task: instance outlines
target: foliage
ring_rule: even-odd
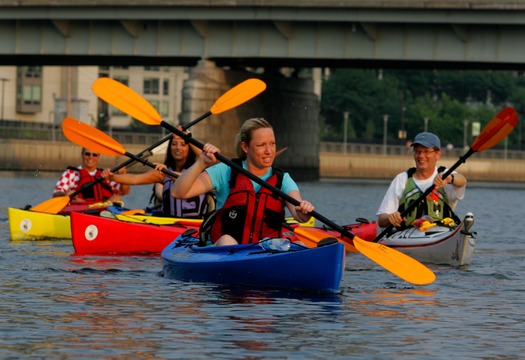
[[[469,145],[474,137],[471,130],[473,122],[479,122],[482,129],[503,107],[513,106],[519,114],[525,112],[525,79],[516,73],[507,71],[453,70],[401,70],[337,69],[323,81],[321,108],[321,131],[323,141],[343,141],[344,111],[350,112],[347,133],[347,141],[380,143],[383,139],[384,115],[388,113],[387,134],[389,144],[402,144],[411,139],[418,133],[425,130],[425,117],[427,130],[434,132],[441,138],[443,144],[451,143],[455,146],[463,146],[465,142]],[[508,138],[509,146],[520,147],[521,137],[521,124]],[[405,130],[407,138],[399,138],[403,133],[399,130]]]

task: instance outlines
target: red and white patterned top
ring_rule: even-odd
[[[67,194],[68,191],[76,191],[78,186],[79,180],[80,182],[79,172],[70,169],[66,169],[58,180],[56,185],[54,189],[54,193],[58,192],[62,192]],[[109,184],[112,188],[113,194],[118,195],[120,188],[120,184],[110,180]],[[93,176],[96,174],[96,170],[92,171],[94,172],[90,172],[90,175]],[[82,169],[82,165],[77,168]]]

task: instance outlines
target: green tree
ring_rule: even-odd
[[[339,69],[323,83],[321,109],[321,113],[324,119],[324,124],[330,134],[339,134],[339,139],[343,139],[343,113],[349,110],[352,127],[349,127],[348,139],[353,139],[354,135],[359,140],[369,141],[382,136],[382,124],[383,114],[398,113],[400,106],[397,78],[390,76],[379,79],[375,70],[350,69]]]
[[[471,141],[471,122],[479,122],[483,128],[504,106],[512,106],[520,113],[525,113],[525,78],[515,72],[505,71],[465,70],[405,70],[337,69],[323,82],[321,106],[321,113],[323,132],[323,140],[338,141],[343,140],[343,112],[350,111],[347,137],[350,141],[371,142],[381,142],[383,137],[383,114],[389,114],[387,135],[389,143],[399,143],[403,140],[397,139],[397,132],[402,126],[406,130],[408,140],[424,129],[426,117],[428,130],[438,133],[444,144],[463,145],[466,129],[468,133],[467,142]],[[521,147],[521,123],[517,129],[507,138],[509,146]]]

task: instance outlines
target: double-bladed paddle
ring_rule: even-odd
[[[93,83],[92,90],[98,97],[132,117],[138,119],[149,119],[149,121],[161,122],[162,118],[152,105],[144,98],[136,92],[127,86],[119,82],[109,78],[100,78]],[[184,126],[186,129],[213,114],[217,114],[246,102],[262,92],[266,89],[266,84],[261,80],[255,78],[251,78],[244,81],[232,88],[220,97],[214,104],[209,111],[190,123]]]
[[[130,153],[118,142],[100,130],[91,126],[88,124],[66,116],[62,123],[62,129],[66,138],[72,142],[85,148],[87,148],[105,155],[114,156],[124,155],[134,161],[136,161],[155,169],[155,165],[147,160]],[[167,169],[162,169],[162,172],[167,175],[172,177],[177,178],[179,175]]]
[[[472,155],[477,152],[481,152],[494,146],[503,140],[515,127],[518,121],[518,116],[515,110],[511,107],[507,107],[502,110],[490,121],[476,138],[467,152],[451,167],[442,175],[442,179],[446,179],[453,171],[463,163]],[[420,195],[418,199],[409,204],[409,205],[405,210],[401,212],[401,217],[404,217],[412,211],[423,200],[434,190],[435,186],[433,183],[429,188]],[[390,224],[372,241],[377,242],[392,230],[394,226]]]
[[[141,116],[145,116],[155,119],[161,120],[161,117],[155,108],[148,102],[134,91],[125,85],[117,81],[110,78],[99,78],[94,83],[92,87],[94,92],[99,96],[106,94],[118,94],[111,97],[118,106],[124,106],[131,116],[135,117],[139,112]],[[191,122],[182,126],[183,130],[187,129],[213,114],[219,114],[238,106],[248,101],[266,89],[266,84],[262,81],[258,79],[248,79],[235,86],[218,98],[209,111],[199,117]],[[62,210],[72,199],[87,187],[92,186],[104,180],[103,178],[99,178],[67,196],[55,197],[41,203],[29,209],[32,211],[55,214]],[[141,158],[170,139],[173,134],[169,134],[135,156]],[[131,158],[110,170],[115,173],[122,168],[128,166],[137,160]]]
[[[399,252],[384,245],[375,243],[368,242],[357,237],[342,227],[336,224],[317,212],[313,211],[311,215],[325,224],[341,233],[346,238],[364,255],[406,281],[419,285],[423,285],[431,283],[435,280],[435,275],[432,271],[422,264],[406,255]],[[118,94],[103,92],[103,100],[125,112],[132,107],[134,114],[128,113],[135,118],[148,125],[160,125],[184,139],[189,143],[203,150],[204,145],[195,139],[191,137],[191,134],[186,134],[170,124],[158,118],[154,118],[150,116],[144,111],[136,111],[136,107],[130,104],[120,107],[122,98]],[[214,154],[217,159],[241,173],[260,185],[268,189],[290,203],[295,206],[299,206],[300,202],[277,188],[244,169],[244,168],[220,154]],[[96,95],[102,98],[98,93],[94,89]]]

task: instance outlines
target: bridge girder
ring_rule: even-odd
[[[118,1],[109,1],[110,6],[98,6],[94,0],[91,6],[0,6],[0,65],[38,64],[43,65],[81,65],[85,64],[112,65],[156,64],[161,65],[195,65],[199,59],[213,60],[220,66],[245,67],[407,67],[523,68],[525,64],[525,47],[520,46],[525,34],[525,9],[515,6],[511,8],[500,6],[489,11],[485,9],[432,7],[418,7],[422,2],[404,1],[414,6],[368,6],[346,6],[333,7],[309,6],[303,1],[297,6],[201,6],[160,6],[167,1],[147,1],[158,6],[117,6]],[[54,4],[67,2],[54,0]]]

